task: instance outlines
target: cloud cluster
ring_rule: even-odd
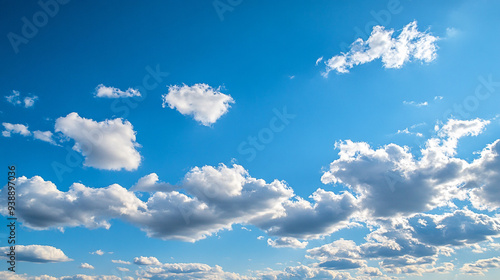
[[[393,144],[389,144],[378,149],[373,149],[365,142],[353,142],[349,140],[337,143],[336,147],[339,151],[339,158],[331,163],[328,171],[323,174],[322,183],[340,183],[347,186],[356,193],[362,210],[372,217],[392,217],[424,212],[447,204],[454,198],[464,199],[465,194],[461,186],[471,179],[472,175],[465,174],[483,174],[486,170],[480,170],[468,171],[491,155],[491,149],[487,149],[482,157],[472,164],[467,163],[464,159],[455,158],[458,139],[465,136],[475,136],[482,132],[489,121],[479,119],[467,121],[451,119],[442,128],[436,127],[438,137],[429,139],[421,150],[422,158],[416,159],[408,148]],[[498,174],[494,171],[489,173]]]
[[[26,137],[29,136],[33,135],[34,140],[35,139],[50,143],[50,144],[55,145],[59,145],[55,142],[53,133],[49,131],[40,131],[38,130],[33,132],[33,134],[29,131],[28,126],[21,124],[13,124],[5,122],[1,124],[3,125],[5,130],[2,131],[2,136],[7,137],[11,137],[13,133],[14,134],[18,134]]]
[[[33,107],[35,103],[35,101],[39,98],[36,96],[26,96],[22,99],[20,92],[15,90],[13,90],[11,95],[5,96],[6,100],[10,103],[14,105],[20,105],[24,107],[25,108]]]
[[[136,141],[136,134],[131,123],[118,118],[99,122],[93,120],[80,117],[77,113],[70,113],[65,117],[61,117],[56,120],[55,127],[55,131],[61,133],[75,141],[73,149],[85,156],[84,165],[100,169],[111,170],[118,170],[125,169],[130,171],[137,169],[141,161],[141,157],[136,148],[140,146]]]
[[[387,30],[382,26],[374,26],[370,37],[365,41],[359,38],[352,44],[350,50],[346,53],[332,57],[325,62],[326,66],[326,71],[322,74],[326,77],[330,71],[335,71],[338,73],[346,73],[353,67],[357,65],[367,63],[380,58],[385,68],[401,68],[406,62],[414,60],[420,60],[426,62],[432,62],[436,57],[436,53],[437,47],[434,43],[439,39],[427,32],[421,32],[417,30],[417,23],[414,21],[405,26],[397,38],[393,38],[394,30]],[[319,58],[316,63],[321,61]]]
[[[172,109],[175,109],[184,115],[192,115],[194,119],[206,126],[209,126],[216,122],[219,118],[227,112],[231,103],[234,103],[234,99],[229,95],[224,94],[218,89],[210,87],[209,85],[200,83],[189,86],[185,85],[181,86],[173,85],[168,88],[168,93],[162,96],[163,102],[163,107],[167,106]]]
[[[267,241],[268,245],[275,248],[286,248],[284,247],[293,248],[304,248],[309,244],[306,241],[302,242],[295,238],[289,237],[282,237],[275,240],[269,239]]]
[[[125,91],[123,91],[117,88],[104,86],[105,85],[101,84],[97,86],[95,93],[95,97],[104,98],[123,98],[139,96],[140,98],[141,94],[137,89],[130,88]]]
[[[496,268],[500,268],[500,258],[496,257],[491,258],[479,260],[473,263],[467,263],[460,269],[462,273],[466,274],[479,275],[484,275],[485,272],[488,272],[489,269]]]

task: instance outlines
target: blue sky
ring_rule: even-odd
[[[152,1],[140,4],[129,1],[87,2],[45,0],[39,1],[2,1],[0,24],[2,62],[0,69],[1,166],[15,165],[17,177],[17,276],[7,272],[8,265],[2,260],[0,276],[6,279],[31,279],[42,274],[61,279],[139,279],[446,279],[497,279],[500,271],[499,131],[500,76],[498,47],[499,3],[492,1],[312,1]],[[7,190],[2,187],[0,211],[6,224]],[[3,228],[0,246],[5,252],[7,234]]]

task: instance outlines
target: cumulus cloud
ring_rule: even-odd
[[[306,241],[302,242],[295,238],[287,237],[282,237],[275,240],[269,239],[267,241],[268,245],[275,248],[286,248],[284,247],[293,248],[304,248],[309,244]]]
[[[100,255],[101,256],[105,254],[105,252],[99,249],[100,250],[93,251],[95,252],[90,252],[90,254]]]
[[[146,208],[146,204],[136,197],[133,193],[129,192],[124,188],[116,184],[103,188],[90,188],[78,183],[71,185],[68,191],[64,192],[57,189],[56,185],[49,181],[45,181],[40,176],[35,176],[30,179],[22,176],[17,179],[17,187],[18,203],[16,209],[16,213],[23,222],[24,226],[39,230],[52,228],[84,226],[88,228],[110,228],[109,218],[110,219],[133,214]],[[1,195],[0,201],[6,205],[6,195]],[[8,191],[5,186],[1,193],[4,194]],[[6,209],[2,207],[2,213],[6,214]]]
[[[145,257],[141,256],[139,257],[135,257],[134,259],[134,263],[138,265],[161,265],[160,261],[155,257]]]
[[[64,262],[73,261],[65,255],[63,251],[59,249],[52,246],[38,245],[16,245],[16,259],[19,261],[31,262],[40,263],[47,263]],[[9,247],[1,247],[0,250],[6,254],[9,250]]]
[[[91,265],[87,263],[80,263],[82,264],[78,267],[85,269],[93,269],[95,268]]]
[[[458,246],[468,244],[473,244],[487,240],[491,237],[500,235],[500,219],[481,214],[475,213],[467,209],[465,210],[457,210],[452,213],[448,213],[441,215],[418,214],[408,219],[409,224],[412,228],[413,236],[422,242],[432,245],[451,245]]]
[[[489,121],[479,119],[467,121],[455,120],[451,119],[440,128],[436,127],[437,137],[428,139],[421,151],[422,156],[418,159],[413,155],[408,147],[404,147],[394,144],[389,144],[377,149],[372,149],[367,143],[361,142],[344,141],[336,143],[336,148],[339,149],[339,158],[331,163],[329,170],[322,175],[322,183],[338,183],[346,185],[357,194],[357,198],[361,209],[374,217],[390,217],[425,212],[439,206],[447,205],[453,198],[464,198],[464,190],[460,187],[473,177],[466,175],[471,165],[464,160],[455,157],[458,141],[463,136],[475,136],[482,132]],[[487,157],[478,158],[476,165]],[[490,154],[487,150],[484,154]]]
[[[11,95],[5,96],[6,100],[10,103],[14,105],[20,105],[24,107],[24,108],[28,108],[34,106],[35,102],[38,98],[37,96],[27,96],[23,98],[20,93],[19,91],[13,90]]]
[[[330,71],[335,71],[338,73],[346,73],[354,66],[370,62],[376,59],[381,59],[385,68],[401,68],[407,61],[418,60],[425,62],[432,62],[436,57],[437,46],[434,43],[439,39],[426,31],[422,32],[417,30],[417,23],[414,21],[405,26],[397,38],[393,38],[394,30],[387,30],[382,26],[374,26],[370,37],[365,41],[359,38],[352,44],[350,49],[347,53],[343,53],[326,60],[326,71],[322,74],[326,77]]]
[[[137,169],[141,161],[141,157],[136,148],[140,146],[136,141],[136,134],[131,123],[120,118],[98,122],[93,120],[80,117],[77,113],[70,113],[65,117],[61,117],[56,120],[55,131],[60,132],[75,141],[74,150],[82,154],[85,158],[84,165],[100,169],[111,170],[118,170],[125,169],[130,171]]]
[[[153,192],[162,192],[160,191],[166,192],[174,190],[176,187],[168,183],[160,182],[158,176],[155,172],[145,176],[139,179],[137,183],[132,186],[130,190],[132,191]]]
[[[111,87],[107,87],[102,84],[101,84],[97,86],[95,93],[95,97],[106,98],[123,98],[139,96],[140,98],[141,94],[137,89],[130,88],[125,91],[123,91],[117,88]]]
[[[4,137],[11,137],[12,134],[19,134],[23,136],[30,136],[31,134],[32,133],[28,130],[28,126],[26,126],[22,124],[13,124],[4,122],[4,123],[1,124],[3,125],[5,130],[1,132]]]
[[[230,95],[223,94],[219,89],[213,88],[206,84],[196,84],[192,86],[185,85],[181,86],[174,85],[169,87],[168,93],[162,96],[163,102],[162,106],[165,107],[167,106],[172,109],[175,109],[184,115],[192,115],[194,119],[206,126],[210,126],[229,110],[230,104],[235,102]]]
[[[460,269],[462,273],[466,274],[479,275],[484,275],[485,272],[488,272],[489,269],[496,268],[500,268],[500,258],[494,257],[492,258],[479,260],[473,263],[467,263]]]

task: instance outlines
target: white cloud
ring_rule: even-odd
[[[428,106],[428,102],[427,101],[418,103],[419,102],[411,101],[403,101],[403,104],[408,105],[414,106],[417,107],[423,107]]]
[[[141,93],[136,89],[130,88],[125,91],[123,91],[117,88],[111,87],[107,87],[102,84],[101,84],[96,87],[95,97],[108,98],[124,98],[137,96],[140,97]]]
[[[93,269],[95,268],[91,265],[87,263],[80,263],[82,264],[78,267],[85,269]]]
[[[16,245],[15,247],[16,259],[19,261],[31,262],[40,263],[47,263],[64,262],[73,261],[65,255],[63,251],[59,249],[52,246],[38,245]],[[10,247],[1,247],[0,251],[8,253]]]
[[[427,32],[421,32],[417,30],[417,23],[414,21],[405,26],[397,38],[393,38],[394,30],[387,30],[382,26],[374,26],[370,37],[364,42],[360,37],[351,45],[351,49],[346,53],[332,57],[325,62],[326,66],[326,70],[322,75],[327,76],[329,72],[334,70],[338,73],[346,73],[353,67],[357,65],[366,63],[381,58],[385,68],[401,68],[406,62],[414,60],[420,60],[426,62],[430,62],[436,58],[436,52],[437,48],[435,43],[438,39]]]
[[[131,271],[127,268],[119,267],[117,267],[117,270],[124,272],[126,272]]]
[[[139,257],[135,257],[134,259],[134,263],[138,265],[161,265],[161,262],[155,257],[145,257],[141,256]]]
[[[462,273],[466,274],[479,275],[484,275],[485,272],[488,272],[489,269],[496,268],[500,268],[500,258],[496,257],[491,258],[479,260],[473,263],[467,263],[460,269]]]
[[[167,104],[171,109],[175,109],[184,115],[192,115],[194,119],[206,126],[209,126],[216,122],[219,118],[227,112],[230,106],[234,101],[231,96],[221,93],[220,89],[213,88],[206,84],[196,84],[192,86],[185,85],[181,86],[174,85],[169,87],[168,92],[169,93],[162,96],[163,102],[162,106],[166,108]]]
[[[110,228],[109,219],[133,214],[146,208],[146,204],[136,197],[133,193],[129,192],[124,188],[116,184],[103,188],[90,188],[78,183],[72,184],[67,192],[59,191],[55,185],[49,181],[44,181],[40,176],[35,176],[30,179],[23,176],[17,178],[17,184],[18,204],[16,208],[16,213],[23,222],[24,226],[39,230],[51,228],[84,226],[88,228]],[[6,205],[6,196],[1,196],[0,201]],[[4,187],[1,193],[6,193],[7,189]],[[4,214],[6,209],[2,209]]]
[[[306,241],[302,242],[295,238],[289,237],[282,237],[275,240],[269,239],[267,241],[268,245],[275,248],[287,248],[285,247],[292,248],[304,248],[309,244]]]
[[[131,191],[153,192],[161,191],[166,192],[173,191],[176,187],[170,184],[162,182],[159,181],[159,177],[156,173],[152,173],[150,174],[145,176],[139,179],[137,183],[131,187]]]
[[[91,254],[100,255],[101,256],[105,254],[105,252],[99,249],[99,250],[92,252],[89,253]]]
[[[391,217],[399,215],[408,215],[427,211],[439,206],[447,205],[454,198],[464,199],[465,191],[461,186],[473,176],[467,176],[469,165],[466,161],[455,157],[458,139],[465,136],[475,136],[482,132],[489,121],[482,120],[460,121],[451,119],[441,128],[437,127],[437,137],[429,139],[421,150],[422,156],[418,159],[411,153],[408,147],[402,147],[395,144],[389,144],[378,149],[372,149],[367,143],[361,142],[356,143],[349,140],[337,143],[336,146],[339,150],[339,158],[331,163],[329,169],[322,177],[322,183],[340,183],[345,185],[355,192],[361,208],[368,215],[376,217]]]
[[[75,142],[73,149],[82,154],[85,158],[84,165],[100,169],[113,170],[118,170],[125,169],[130,171],[137,169],[141,161],[141,157],[136,148],[140,146],[136,141],[136,134],[131,123],[120,118],[98,122],[93,120],[80,117],[77,113],[70,113],[65,117],[61,117],[56,120],[55,129],[56,132],[61,132],[66,136],[73,139]]]
[[[320,57],[316,60],[315,66],[316,64],[316,66],[323,60],[323,56],[322,56]]]
[[[376,277],[381,276],[384,274],[378,268],[374,267],[363,267],[359,269],[357,273],[363,275],[371,277]]]
[[[4,123],[1,124],[4,126],[5,130],[1,132],[4,137],[10,137],[12,133],[13,134],[19,134],[25,136],[30,136],[31,134],[32,133],[28,130],[28,126],[26,126],[22,124],[13,124],[4,122]]]
[[[409,224],[412,228],[413,236],[424,243],[432,245],[450,245],[459,246],[467,244],[472,244],[484,241],[495,236],[500,236],[500,219],[491,217],[483,214],[478,214],[466,209],[467,210],[457,210],[452,213],[440,215],[418,214],[408,219]]]
[[[120,264],[129,265],[132,263],[128,261],[118,260],[111,260],[112,263]]]
[[[50,131],[40,131],[38,130],[33,132],[33,136],[34,138],[42,141],[47,142],[53,145],[59,145],[54,141],[53,137],[53,133]]]
[[[27,96],[23,98],[21,96],[20,92],[15,90],[13,90],[11,95],[5,97],[7,101],[8,102],[14,105],[21,105],[26,108],[32,107],[38,98],[37,96]]]

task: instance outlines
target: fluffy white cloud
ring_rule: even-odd
[[[125,169],[130,171],[137,169],[141,161],[141,157],[136,148],[140,146],[136,141],[136,134],[131,123],[120,118],[98,122],[93,120],[80,117],[77,113],[70,113],[65,117],[61,117],[56,120],[55,131],[60,132],[75,141],[74,150],[82,154],[85,158],[84,165],[100,169],[113,170],[118,170]]]
[[[28,129],[28,127],[22,124],[13,124],[4,122],[4,123],[1,124],[4,126],[5,130],[1,132],[4,137],[10,137],[12,133],[16,134],[19,134],[25,136],[29,136],[32,134],[31,133]]]
[[[409,148],[393,144],[389,144],[378,149],[372,149],[367,143],[361,142],[356,143],[349,140],[337,143],[336,147],[339,151],[339,158],[331,163],[329,169],[322,177],[322,183],[340,183],[347,186],[356,193],[361,210],[374,217],[391,217],[424,212],[449,203],[454,198],[464,199],[465,191],[462,187],[466,182],[472,179],[474,174],[484,174],[484,167],[482,172],[470,169],[475,165],[479,166],[491,155],[491,148],[484,151],[483,156],[472,165],[462,159],[455,157],[459,138],[466,136],[475,136],[482,132],[489,121],[479,119],[468,121],[455,120],[451,119],[442,128],[436,127],[437,137],[427,140],[421,151],[422,156],[418,159],[414,157]],[[493,171],[489,174],[496,177],[497,172]]]
[[[105,254],[105,252],[99,249],[100,250],[93,251],[95,252],[90,252],[90,254],[100,255],[100,256]]]
[[[95,97],[108,98],[124,98],[137,96],[141,97],[141,93],[136,89],[130,88],[125,91],[123,91],[117,88],[111,87],[107,87],[102,84],[101,84],[97,86],[95,93]]]
[[[306,241],[302,242],[295,238],[289,237],[282,237],[275,240],[269,239],[267,241],[268,245],[275,248],[286,248],[284,247],[293,248],[304,248],[309,244]]]
[[[139,179],[137,183],[132,186],[130,190],[132,191],[153,192],[158,192],[156,191],[163,192],[168,192],[174,190],[176,187],[168,183],[160,182],[158,176],[155,172],[150,174],[145,176]]]
[[[90,228],[110,228],[109,219],[118,218],[122,216],[131,215],[146,208],[146,205],[132,193],[117,184],[111,185],[105,188],[90,188],[78,183],[72,184],[67,192],[59,191],[55,185],[49,181],[44,181],[40,176],[35,176],[30,179],[22,176],[17,179],[17,188],[18,202],[16,210],[19,219],[23,221],[24,226],[35,229],[46,229],[51,228],[84,226]],[[6,195],[1,195],[0,201],[6,205]],[[1,193],[3,194],[7,192],[6,186]],[[2,207],[2,213],[6,214],[6,209]]]
[[[42,141],[47,142],[53,145],[58,145],[53,138],[53,133],[50,131],[40,131],[38,130],[33,132],[33,136],[34,138]]]
[[[20,92],[15,90],[13,90],[11,95],[5,96],[6,100],[10,103],[14,105],[21,105],[26,108],[32,107],[38,98],[37,96],[27,96],[23,98],[21,96]]]
[[[492,258],[479,260],[473,263],[467,263],[460,269],[462,273],[467,274],[480,275],[484,275],[485,272],[488,272],[489,269],[496,268],[500,268],[500,258],[496,257]]]
[[[16,245],[16,258],[18,261],[22,261],[40,263],[63,262],[73,261],[65,255],[63,251],[59,249],[52,246],[38,245]],[[10,247],[1,247],[0,251],[8,253]]]
[[[345,272],[339,272],[331,270],[326,270],[321,268],[302,265],[298,266],[285,268],[283,271],[268,271],[259,273],[257,279],[266,279],[281,280],[304,279],[313,279],[336,280],[346,280],[355,279],[349,273]]]
[[[196,84],[192,86],[185,85],[181,86],[174,85],[169,87],[168,94],[163,95],[163,107],[169,106],[172,110],[174,108],[184,115],[192,115],[194,119],[206,126],[209,126],[216,122],[219,118],[227,112],[230,106],[234,101],[231,96],[221,93],[219,89],[213,88],[206,84]]]
[[[162,265],[156,257],[145,257],[141,256],[139,257],[135,257],[134,259],[134,263],[138,265]]]
[[[95,268],[91,265],[87,263],[83,263],[78,267],[85,269],[93,269]]]
[[[332,57],[325,62],[326,66],[326,70],[322,75],[327,76],[329,72],[334,70],[338,73],[348,73],[349,69],[357,65],[366,63],[381,58],[385,68],[401,68],[405,62],[413,60],[420,60],[425,62],[429,62],[435,59],[437,47],[434,43],[439,39],[426,32],[421,32],[417,30],[417,23],[414,21],[405,26],[397,38],[393,38],[394,30],[387,30],[382,26],[374,26],[370,37],[365,41],[359,38],[352,44],[350,50],[346,53]]]

